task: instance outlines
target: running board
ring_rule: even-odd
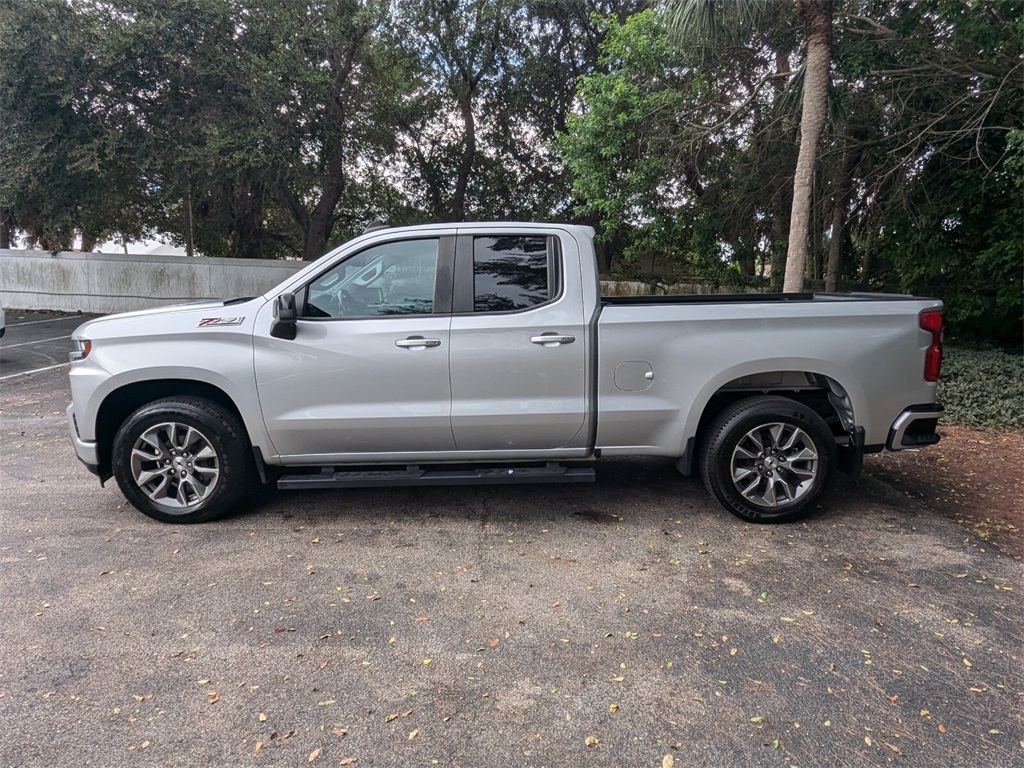
[[[587,483],[595,481],[595,470],[588,467],[568,467],[555,463],[549,463],[544,466],[526,467],[504,466],[455,469],[431,468],[425,469],[417,465],[409,465],[405,469],[349,470],[336,471],[335,467],[324,467],[319,474],[296,474],[283,476],[277,482],[277,488],[289,490],[334,488],[343,486],[354,487],[434,486],[453,485],[478,485],[524,483]]]

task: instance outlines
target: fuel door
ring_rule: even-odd
[[[624,391],[641,391],[649,389],[652,385],[654,377],[653,370],[649,363],[641,361],[624,361],[617,365],[614,372],[614,382],[617,389]]]

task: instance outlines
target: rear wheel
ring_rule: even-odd
[[[836,441],[820,416],[802,403],[782,397],[758,397],[739,401],[719,415],[708,431],[700,461],[702,477],[708,489],[726,509],[745,520],[760,523],[793,521],[809,515],[833,478],[836,464]]]
[[[114,475],[122,492],[131,504],[148,516],[162,522],[189,523],[206,522],[222,515],[238,503],[249,488],[253,473],[248,441],[237,417],[216,403],[200,398],[167,398],[142,406],[125,421],[115,436],[112,454]]]

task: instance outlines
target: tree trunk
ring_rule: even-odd
[[[807,42],[799,152],[794,179],[789,239],[783,290],[787,292],[798,292],[803,289],[807,256],[814,172],[818,144],[826,121],[832,34],[832,0],[797,0],[798,10],[803,21]]]
[[[460,95],[459,104],[464,126],[464,134],[463,149],[457,173],[456,185],[451,207],[451,219],[456,222],[465,220],[466,196],[470,177],[475,160],[476,148],[476,132],[475,119],[472,106],[473,88],[471,84],[466,83],[464,93]]]
[[[869,227],[866,232],[865,239],[864,253],[862,261],[860,277],[860,284],[863,289],[868,289],[869,284],[873,267],[873,260],[874,260],[872,248],[873,244],[873,231]]]
[[[229,253],[231,257],[242,258],[262,258],[264,237],[263,223],[264,211],[265,185],[261,182],[255,182],[236,193],[235,204],[232,209],[233,219]]]
[[[833,293],[837,291],[843,249],[845,242],[846,211],[852,185],[852,176],[860,155],[850,149],[849,144],[845,144],[842,155],[841,172],[833,198],[829,251],[825,288],[826,292]]]
[[[186,189],[185,198],[186,217],[185,238],[186,255],[190,258],[194,256],[193,218],[192,195],[192,188],[191,177],[189,176]]]
[[[825,287],[825,291],[829,293],[836,293],[838,286],[838,277],[840,268],[844,225],[845,227],[845,195],[837,194],[834,200],[832,216],[830,242]]]
[[[5,208],[0,210],[0,249],[10,249],[13,235],[13,216],[10,209]]]

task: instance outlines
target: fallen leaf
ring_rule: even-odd
[[[759,723],[763,721],[763,718],[760,716],[750,717],[750,722],[755,723]]]
[[[253,756],[256,756],[260,751],[263,747],[263,742],[261,741],[257,741],[253,752]]]
[[[419,733],[419,729],[417,728],[410,732],[407,738],[407,740],[411,740],[415,739],[418,735]]]
[[[397,714],[388,714],[385,719],[385,723],[389,723],[393,721],[399,717],[399,715]]]
[[[897,754],[903,754],[900,749],[896,746],[892,744],[887,742],[883,742],[884,745],[892,751]]]
[[[351,765],[357,762],[357,757],[348,757],[343,759],[339,762],[339,766]]]
[[[318,707],[319,706],[323,707],[330,706],[336,703],[336,700],[326,700],[318,703]]]
[[[947,731],[946,727],[942,724],[938,724],[938,729],[940,733],[946,733]]]
[[[599,744],[599,739],[594,736],[587,736],[585,739],[585,745],[589,747],[591,746],[595,746]]]
[[[311,752],[308,758],[308,762],[312,762],[316,760],[319,756],[321,752],[321,748],[317,748]]]
[[[267,718],[268,717],[262,712],[258,714],[258,720],[261,722],[266,722]]]
[[[419,616],[415,617],[415,622],[419,622],[428,621],[430,617],[426,616]]]
[[[496,637],[490,640],[489,644],[491,648],[494,648],[498,646],[500,642],[500,638]]]
[[[662,761],[662,768],[674,768],[675,763],[674,758],[671,754],[666,754]]]
[[[346,737],[348,730],[336,727],[331,729],[330,733],[340,738]]]
[[[614,703],[609,705],[609,712],[614,713],[618,712],[619,710],[619,705]]]
[[[285,740],[297,734],[297,730],[293,729],[288,731],[283,734],[279,734],[275,732],[271,734],[271,739],[281,741]]]
[[[213,692],[208,695],[208,704],[213,704],[217,703],[220,699],[219,693]]]
[[[410,716],[412,714],[414,710],[412,708],[401,713],[401,717],[406,718]]]
[[[864,740],[867,746],[872,746],[872,740],[870,736],[866,736],[865,735]]]
[[[380,599],[380,595],[376,594],[371,594],[366,596],[366,600],[373,601],[378,600]]]

